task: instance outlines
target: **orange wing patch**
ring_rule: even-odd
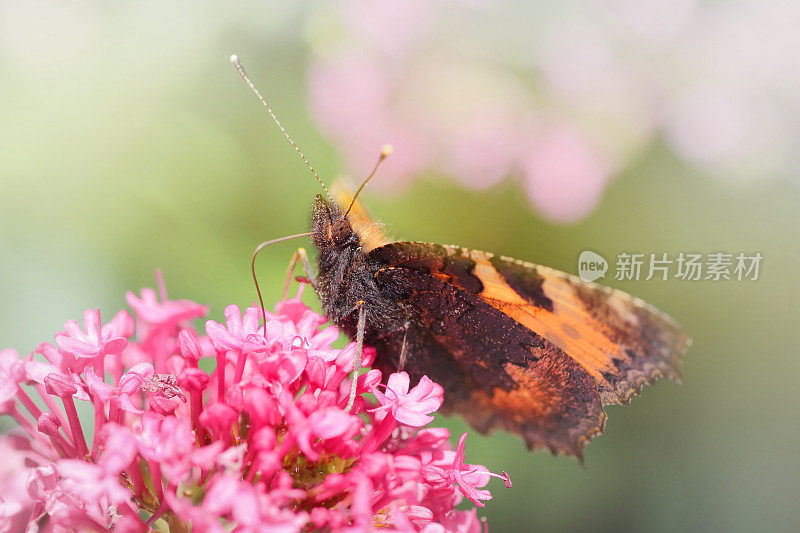
[[[481,258],[476,261],[474,273],[484,283],[484,289],[478,294],[482,299],[518,322],[548,339],[581,364],[598,382],[602,391],[614,387],[604,378],[603,373],[614,373],[616,369],[609,354],[621,354],[621,347],[612,341],[600,330],[591,326],[589,318],[570,294],[556,283],[545,282],[544,293],[553,300],[553,311],[531,304],[516,292],[486,258]],[[623,358],[628,356],[622,352]]]

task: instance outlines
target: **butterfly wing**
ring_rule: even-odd
[[[627,403],[644,385],[662,377],[679,379],[682,356],[691,341],[672,318],[646,303],[623,292],[583,281],[576,277],[550,268],[470,249],[424,243],[396,242],[375,249],[369,255],[370,259],[382,265],[409,269],[427,274],[474,296],[519,324],[545,338],[564,352],[594,379],[601,398],[605,404]]]
[[[583,368],[552,343],[467,291],[418,269],[387,266],[376,271],[375,280],[380,290],[408,307],[411,318],[407,330],[397,331],[369,340],[377,350],[376,366],[386,373],[395,372],[405,343],[408,356],[406,368],[414,381],[427,374],[446,389],[444,409],[460,413],[473,427],[484,433],[497,427],[522,435],[531,448],[548,447],[553,453],[564,452],[581,457],[584,442],[602,431],[605,417],[595,381]]]

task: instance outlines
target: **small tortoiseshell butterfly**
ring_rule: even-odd
[[[639,299],[550,268],[468,248],[419,242],[389,241],[355,199],[375,170],[354,195],[315,196],[311,232],[264,243],[257,248],[298,236],[311,236],[318,251],[318,274],[314,274],[302,248],[295,255],[289,269],[300,259],[328,317],[350,337],[377,349],[374,365],[386,375],[403,368],[415,383],[425,374],[445,388],[444,411],[460,414],[472,426],[483,434],[498,427],[522,436],[530,449],[544,448],[581,457],[585,442],[602,432],[606,418],[602,405],[627,403],[645,385],[663,377],[679,379],[682,356],[691,341],[672,318]],[[231,60],[275,120],[274,115],[234,56]]]

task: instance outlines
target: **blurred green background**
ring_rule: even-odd
[[[227,62],[236,52],[319,173],[330,182],[346,168],[333,142],[323,137],[307,107],[308,22],[320,5],[175,3],[4,3],[0,12],[0,310],[0,344],[26,352],[61,328],[62,322],[98,305],[108,317],[124,305],[124,291],[154,285],[153,269],[162,267],[170,295],[209,304],[216,319],[228,303],[247,304],[255,298],[248,270],[251,251],[261,241],[305,230],[316,183]],[[396,238],[452,243],[488,250],[575,272],[578,253],[592,248],[612,261],[618,252],[761,252],[764,257],[759,281],[606,281],[653,303],[676,317],[693,336],[682,386],[659,382],[626,407],[610,407],[606,433],[588,445],[585,470],[573,459],[528,452],[520,441],[504,432],[485,437],[470,433],[467,460],[511,473],[513,489],[492,483],[493,499],[482,512],[493,531],[791,531],[800,525],[800,418],[798,400],[797,302],[800,291],[797,177],[742,185],[712,180],[671,153],[658,135],[610,184],[596,210],[577,224],[557,226],[539,217],[513,180],[483,191],[469,191],[432,171],[394,195],[367,189],[362,200]],[[266,250],[258,267],[270,301],[276,300],[293,242]],[[455,432],[466,430],[460,419],[440,420]]]

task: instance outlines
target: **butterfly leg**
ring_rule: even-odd
[[[298,248],[292,256],[288,268],[283,291],[282,300],[287,300],[290,285],[293,278],[295,268],[298,261],[300,261],[306,276],[306,278],[314,288],[316,291],[316,279],[307,256],[306,250],[303,248]]]
[[[356,357],[354,363],[350,393],[347,405],[344,411],[350,411],[353,406],[357,389],[357,380],[361,366],[363,347],[363,343],[365,331],[366,313],[364,306],[364,300],[358,302],[357,306],[358,310],[358,318],[356,340]]]
[[[407,340],[408,330],[410,323],[406,322],[403,329],[404,332],[399,361],[398,368],[398,372],[403,371],[407,356]]]

